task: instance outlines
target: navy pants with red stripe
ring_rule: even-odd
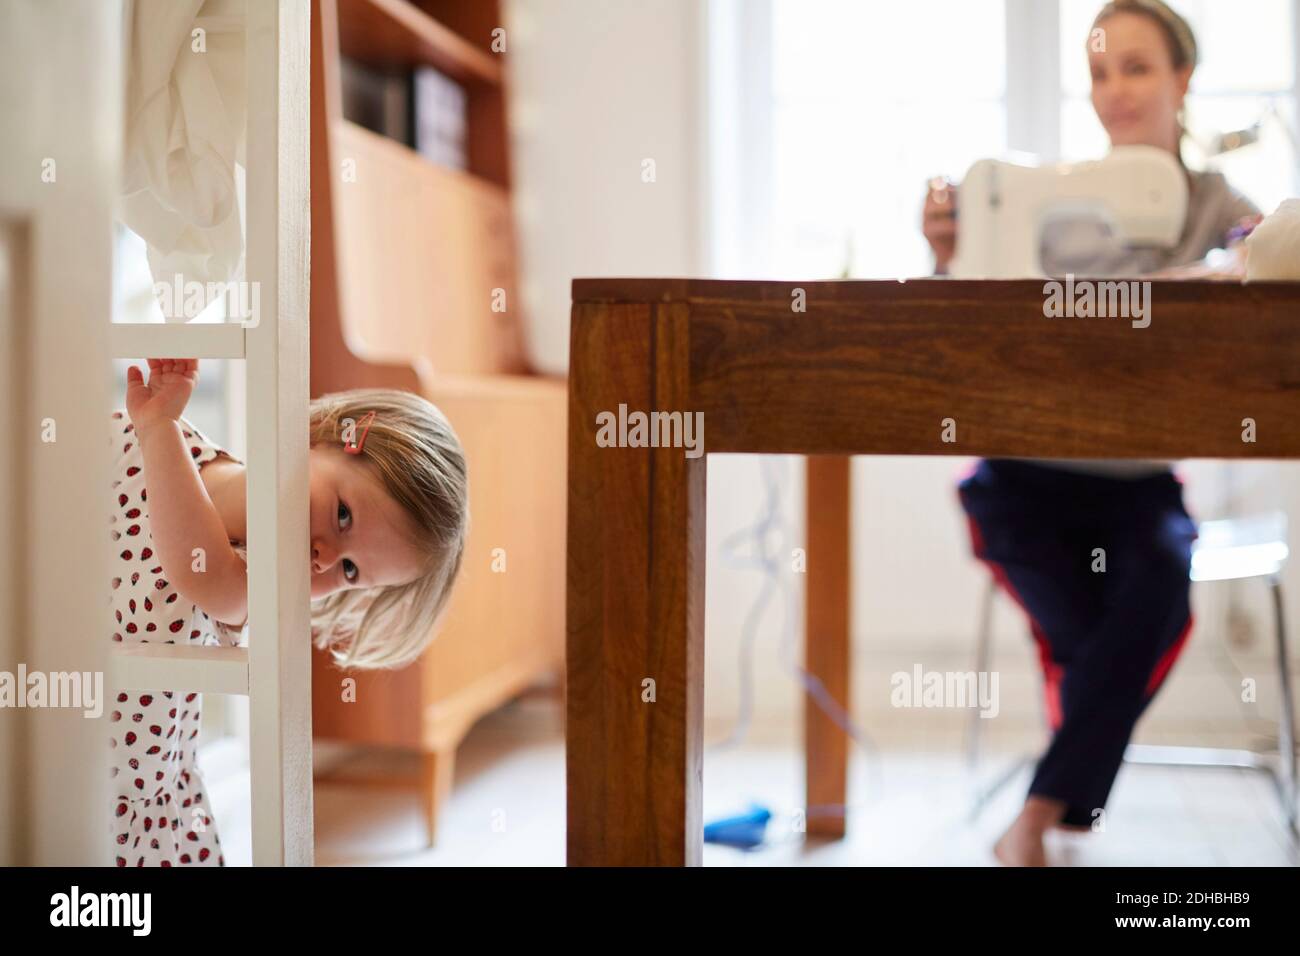
[[[1170,473],[1131,479],[1075,473],[1025,461],[985,460],[958,488],[969,521],[974,551],[1028,615],[1044,672],[1048,719],[1054,735],[1037,767],[1029,794],[1061,800],[1067,806],[1063,824],[1087,827],[1104,807],[1135,724],[1172,666],[1190,630],[1189,577],[1191,550],[1197,531],[1183,504],[1181,483]]]

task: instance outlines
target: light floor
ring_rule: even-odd
[[[417,794],[399,789],[367,786],[317,785],[315,796],[318,865],[557,866],[564,863],[564,750],[557,703],[545,697],[517,701],[478,723],[459,751],[453,799],[444,811],[437,848],[427,849]],[[705,821],[744,810],[756,800],[774,812],[768,847],[748,853],[706,844],[703,859],[708,866],[995,865],[988,849],[1021,800],[1028,778],[1024,770],[990,803],[975,822],[968,821],[972,787],[958,754],[887,751],[877,760],[855,757],[848,835],[843,841],[808,843],[795,830],[793,813],[802,797],[800,757],[793,748],[754,745],[731,751],[705,751]],[[1242,771],[1125,766],[1112,795],[1103,832],[1060,838],[1048,847],[1052,863],[1081,866],[1297,865],[1300,856],[1288,846],[1270,781]],[[232,866],[251,863],[246,801],[241,809],[213,795],[227,860]],[[394,765],[409,773],[415,769],[402,755],[365,755],[317,744],[317,764],[358,761],[352,772]],[[1006,758],[990,756],[990,771],[1006,765]]]

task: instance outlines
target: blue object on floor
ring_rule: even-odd
[[[766,827],[772,815],[768,809],[757,804],[753,804],[747,813],[718,820],[704,826],[704,842],[718,844],[748,850],[756,848],[764,842]]]

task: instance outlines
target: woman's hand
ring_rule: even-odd
[[[198,382],[198,359],[148,359],[149,377],[147,385],[139,368],[133,365],[127,369],[126,406],[132,422],[141,434],[158,424],[177,421],[183,412]]]
[[[923,233],[934,253],[936,274],[947,273],[949,264],[955,253],[957,233],[956,212],[957,189],[954,185],[941,176],[930,180],[923,210]]]

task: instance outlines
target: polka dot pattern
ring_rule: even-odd
[[[114,689],[110,715],[110,770],[114,793],[110,829],[117,866],[224,866],[224,858],[196,758],[201,718],[202,697],[198,693],[168,690],[141,691]],[[119,544],[110,589],[112,641],[124,643],[158,641],[169,644],[238,645],[242,631],[226,627],[183,598],[163,576],[151,539],[143,458],[126,411],[117,411],[111,416],[114,461],[112,539]],[[199,467],[226,453],[183,418],[182,427],[193,459]],[[244,557],[243,546],[235,548]]]

